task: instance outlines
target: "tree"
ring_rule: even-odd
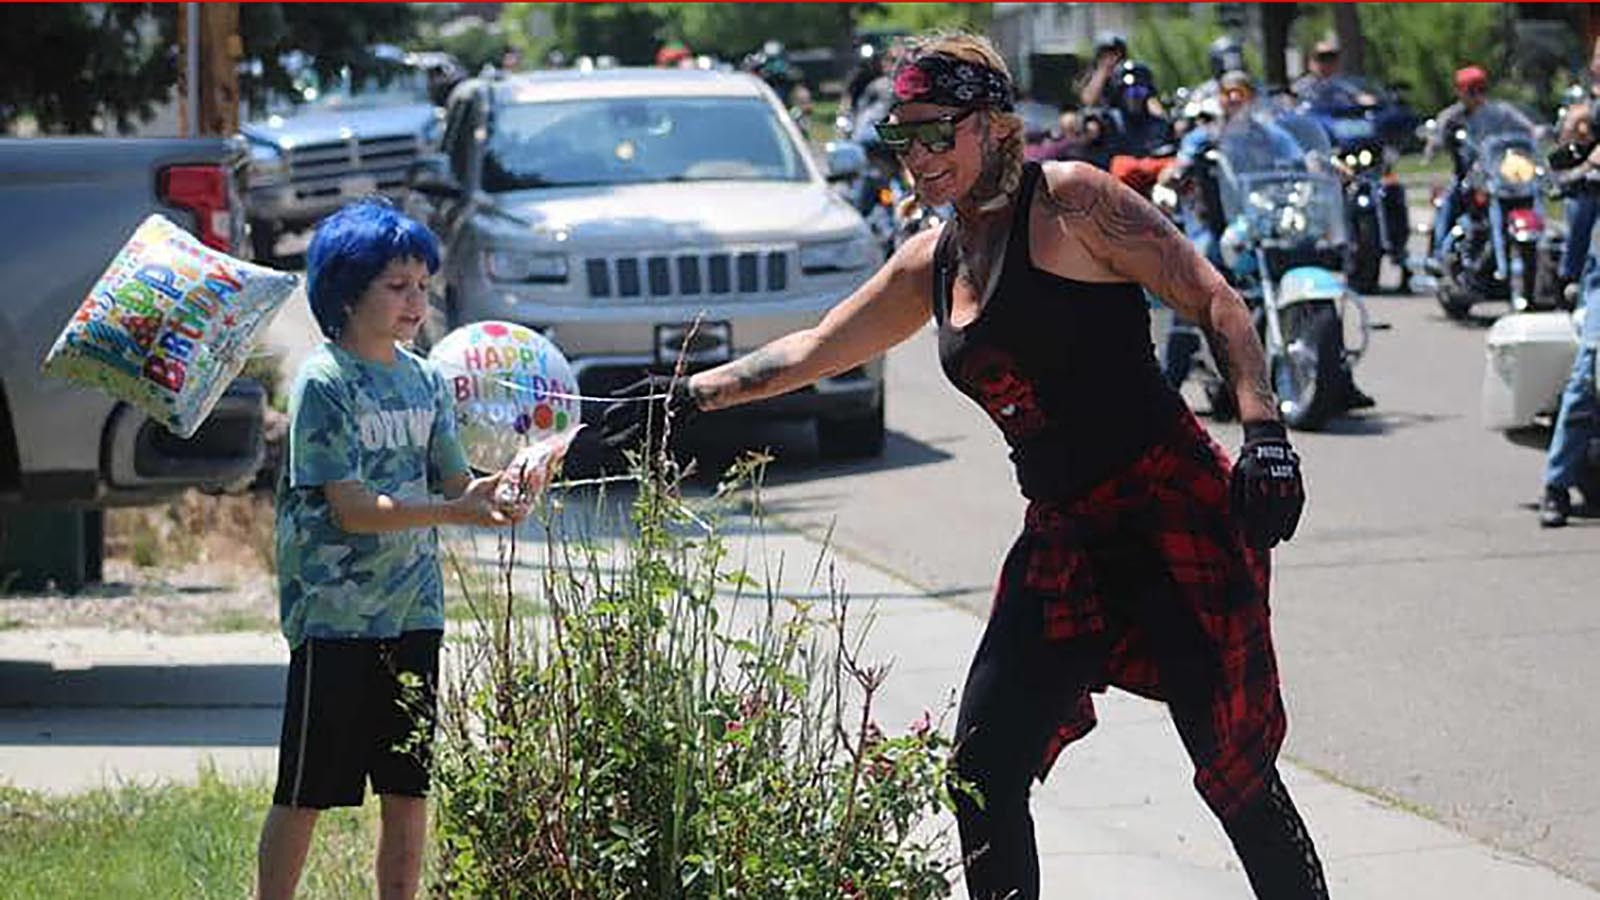
[[[1364,73],[1366,69],[1365,60],[1366,43],[1359,13],[1354,4],[1335,4],[1333,11],[1336,32],[1341,51],[1341,60],[1344,71],[1357,75]]]
[[[131,132],[137,123],[152,120],[158,105],[170,99],[178,77],[176,4],[0,4],[0,127],[11,128],[22,118],[31,118],[43,133]],[[260,75],[240,80],[245,97],[259,100],[268,88],[287,90],[291,82],[280,57],[294,49],[309,54],[318,73],[328,78],[347,65],[360,77],[378,70],[368,48],[379,42],[403,43],[415,30],[417,18],[412,6],[402,4],[353,4],[241,3],[239,28],[244,58],[259,64]]]
[[[1268,85],[1287,85],[1290,79],[1287,71],[1286,54],[1290,30],[1297,12],[1295,3],[1272,3],[1263,5],[1260,10],[1263,34],[1263,78]]]
[[[416,33],[421,22],[414,7],[407,4],[365,3],[241,3],[240,30],[245,58],[259,64],[259,73],[241,81],[241,92],[251,103],[259,103],[269,91],[287,93],[292,89],[292,74],[285,65],[285,56],[296,51],[308,57],[311,68],[322,80],[334,79],[346,68],[357,81],[375,75],[382,67],[370,50],[379,43],[404,44]]]
[[[0,5],[0,126],[10,131],[20,119],[31,118],[42,133],[131,132],[137,123],[152,120],[158,103],[167,99],[176,79],[176,6],[156,4]]]

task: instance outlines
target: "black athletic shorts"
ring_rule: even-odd
[[[435,722],[441,631],[409,631],[394,639],[307,639],[291,654],[274,805],[319,809],[362,805],[369,777],[374,793],[421,797],[427,794]],[[413,681],[416,689],[403,691],[402,681]],[[413,673],[416,679],[401,679],[401,673]]]

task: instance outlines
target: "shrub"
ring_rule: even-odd
[[[564,517],[544,513],[547,558],[534,606],[549,612],[538,620],[521,617],[508,547],[492,594],[477,587],[458,560],[455,573],[477,616],[456,636],[464,662],[445,680],[435,761],[437,890],[446,896],[552,898],[892,898],[906,900],[949,896],[952,865],[947,829],[934,820],[947,807],[947,742],[936,722],[922,721],[907,734],[885,735],[873,721],[873,701],[888,671],[860,660],[865,629],[847,622],[848,600],[830,583],[825,604],[788,600],[744,569],[731,569],[721,521],[738,486],[751,482],[759,510],[760,459],[746,459],[708,501],[692,505],[659,473],[642,481],[615,551],[565,532]]]

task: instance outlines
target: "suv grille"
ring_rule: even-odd
[[[395,192],[404,186],[407,168],[419,153],[418,139],[414,135],[402,134],[295,146],[287,154],[291,183],[299,199],[339,195],[342,180],[354,176],[366,176],[374,179],[380,192]]]
[[[643,256],[592,257],[585,260],[585,272],[589,297],[639,301],[667,297],[776,294],[788,290],[790,249],[768,248],[712,253],[680,253]]]

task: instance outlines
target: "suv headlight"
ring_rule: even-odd
[[[484,259],[486,269],[491,279],[503,282],[548,283],[565,283],[570,273],[566,254],[503,249],[486,251]]]
[[[801,244],[798,255],[801,269],[804,274],[816,274],[859,270],[874,264],[874,242],[869,234],[840,240]]]

